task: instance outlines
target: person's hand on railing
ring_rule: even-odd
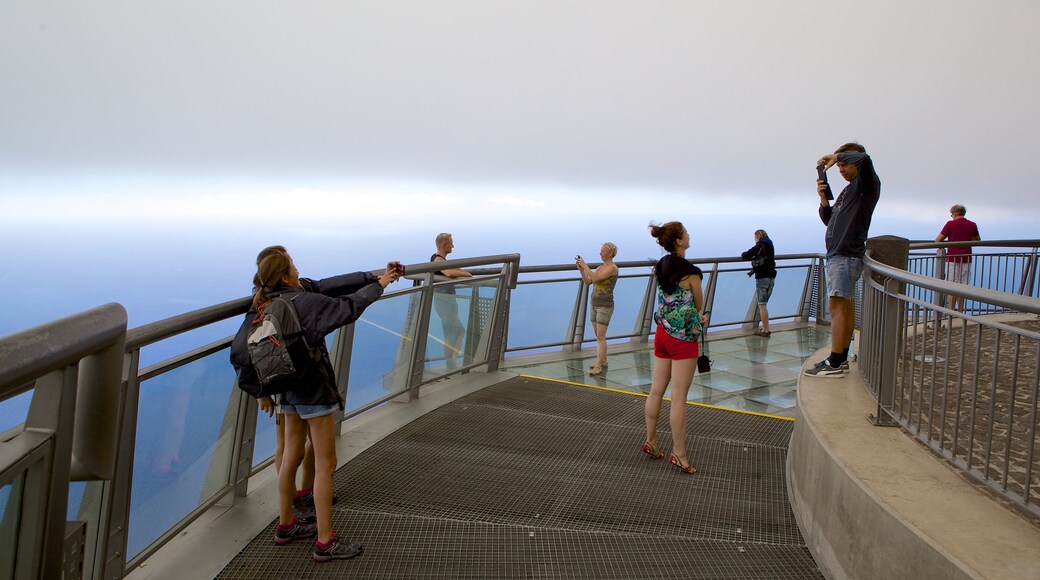
[[[379,283],[385,288],[391,283],[395,282],[404,274],[405,270],[404,266],[398,261],[389,261],[384,272],[379,278]]]

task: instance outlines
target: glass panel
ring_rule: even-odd
[[[30,390],[17,396],[4,401],[0,402],[0,433],[1,433],[25,422],[31,401],[32,395],[34,391]]]
[[[508,330],[508,348],[515,348],[556,343],[566,340],[570,318],[581,282],[576,280],[558,282],[531,284],[518,284],[511,294]]]
[[[228,350],[225,349],[141,383],[129,527],[128,559],[133,557],[228,483],[237,415],[238,396],[233,368],[228,361]]]
[[[648,278],[643,276],[638,278],[619,278],[614,289],[614,313],[609,321],[607,337],[630,335],[633,331],[646,289]],[[594,330],[591,323],[591,297],[586,310],[585,340],[595,340]]]
[[[5,580],[14,578],[15,557],[18,546],[18,530],[20,525],[21,491],[24,480],[24,471],[11,482],[0,487],[0,579]]]
[[[779,269],[771,297],[768,302],[768,312],[771,318],[798,315],[800,310],[802,294],[809,271],[809,266]]]
[[[394,392],[399,392],[407,387],[408,366],[413,350],[413,341],[420,308],[421,292],[412,292],[407,294],[385,297],[368,307],[361,318],[355,323],[346,404],[346,411],[352,411]]]
[[[276,424],[274,418],[263,412],[258,409],[258,413],[254,443],[253,460],[252,465],[254,468],[261,463],[272,457],[276,449]]]
[[[434,289],[433,308],[427,339],[424,379],[436,377],[464,366],[485,361],[487,357],[488,341],[498,282],[493,280],[474,284],[460,284],[453,287]]]
[[[711,326],[715,328],[727,325],[739,324],[747,318],[748,309],[754,300],[755,290],[755,282],[752,277],[748,277],[744,271],[736,272],[720,272],[711,313]]]

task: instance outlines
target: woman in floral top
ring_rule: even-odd
[[[673,449],[668,461],[686,473],[696,473],[696,469],[688,460],[685,447],[685,401],[696,367],[699,350],[697,341],[703,324],[701,312],[704,304],[701,270],[686,260],[685,254],[689,246],[689,234],[681,222],[669,222],[663,225],[650,227],[650,233],[668,253],[657,262],[654,272],[658,287],[658,309],[654,317],[657,324],[654,343],[654,362],[651,391],[645,404],[647,437],[641,450],[655,459],[663,457],[663,452],[658,450],[657,426],[664,393],[670,381],[672,385],[670,413]]]

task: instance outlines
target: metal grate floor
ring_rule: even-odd
[[[689,455],[701,471],[689,477],[662,460],[652,461],[638,450],[644,438],[643,398],[518,376],[455,401],[412,422],[362,453],[336,473],[335,484],[340,500],[333,510],[334,527],[341,536],[363,542],[366,552],[353,560],[320,564],[311,562],[309,542],[277,548],[272,542],[273,526],[256,537],[217,578],[822,578],[801,537],[788,502],[785,478],[786,453],[792,422],[687,405]],[[666,402],[659,439],[663,449],[670,449]]]

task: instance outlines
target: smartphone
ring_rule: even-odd
[[[821,164],[816,167],[819,179],[826,185],[826,197],[829,201],[834,199],[833,194],[830,187],[827,179],[826,168],[825,164]]]
[[[404,276],[405,274],[405,266],[402,264],[398,264],[396,269],[400,276]]]

